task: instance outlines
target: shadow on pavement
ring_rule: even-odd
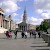
[[[46,42],[44,41],[37,43],[31,43],[34,44],[42,44]]]
[[[0,38],[1,39],[8,39],[6,38]]]
[[[50,50],[50,49],[35,49],[38,50]]]
[[[49,47],[47,46],[29,46],[32,47]]]

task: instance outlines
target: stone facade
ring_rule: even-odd
[[[29,24],[29,30],[36,30],[36,25]]]
[[[20,32],[21,31],[27,31],[28,29],[28,24],[23,22],[19,24],[18,24]]]
[[[0,27],[3,27],[3,23],[4,17],[4,12],[0,7]]]
[[[4,12],[0,7],[0,27],[2,27],[9,30],[13,30],[16,29],[14,25],[16,25],[15,24],[11,18],[11,16],[10,14],[7,18],[4,14]],[[14,26],[14,29],[13,27]]]

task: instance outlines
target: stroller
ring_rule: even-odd
[[[5,33],[7,38],[12,38],[12,36],[10,32],[9,31],[5,31],[7,32]]]

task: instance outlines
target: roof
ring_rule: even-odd
[[[17,25],[27,25],[27,23],[22,22]]]

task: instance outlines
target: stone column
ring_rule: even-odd
[[[23,32],[24,30],[24,25],[23,27]]]
[[[24,27],[24,32],[25,30],[25,25]]]
[[[0,15],[0,28],[1,26],[1,13]]]
[[[23,31],[23,27],[22,25],[22,29]]]
[[[22,30],[22,26],[21,25],[19,29]]]
[[[22,30],[22,26],[21,25],[19,29]]]
[[[4,14],[2,14],[2,28],[3,26]]]
[[[2,15],[0,12],[0,27],[2,27],[3,22],[2,19],[3,21]]]
[[[23,27],[23,32],[24,30],[24,25]]]
[[[7,23],[7,27],[9,30],[9,20]]]
[[[26,30],[26,25],[25,27],[25,32]]]
[[[3,26],[5,29],[5,19],[3,22]]]

